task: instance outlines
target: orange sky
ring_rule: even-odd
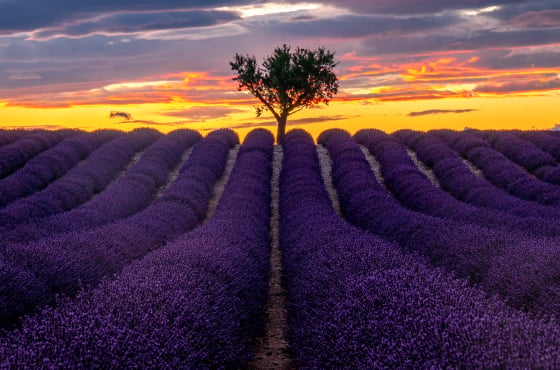
[[[506,94],[497,92],[477,93],[469,90],[469,80],[491,73],[452,65],[452,61],[440,59],[428,64],[401,66],[407,72],[400,77],[408,83],[402,86],[383,86],[353,90],[344,90],[328,105],[302,111],[291,117],[287,129],[297,127],[306,129],[315,136],[326,128],[341,127],[353,132],[365,127],[375,127],[390,132],[403,128],[426,130],[434,128],[449,128],[461,130],[466,127],[485,129],[551,129],[560,119],[557,107],[560,96],[560,91],[518,91]],[[107,86],[95,91],[62,92],[51,97],[33,94],[19,96],[21,103],[1,102],[2,127],[42,127],[46,128],[73,127],[90,131],[99,128],[116,128],[124,130],[149,126],[166,133],[182,126],[204,131],[220,127],[232,127],[243,136],[254,127],[264,127],[275,131],[273,116],[267,112],[257,119],[254,110],[256,99],[246,93],[236,91],[236,84],[228,78],[215,77],[207,73],[184,72],[182,81],[164,80],[125,83]],[[526,76],[551,71],[507,71],[507,75],[522,79]],[[132,117],[130,121],[109,117],[110,110],[128,112]],[[359,72],[372,77],[369,66],[363,70],[339,75],[341,82]],[[461,82],[446,82],[455,75],[460,75]]]
[[[560,10],[549,0],[492,6],[484,0],[474,9],[467,0],[444,5],[436,0],[425,1],[408,15],[405,7],[411,0],[372,3],[324,1],[272,3],[232,2],[238,5],[192,10],[170,6],[160,10],[154,1],[152,9],[135,12],[107,4],[89,9],[86,2],[58,15],[64,21],[32,14],[35,26],[27,27],[25,18],[0,31],[0,127],[77,128],[87,130],[102,128],[130,129],[149,126],[165,132],[184,126],[205,132],[218,127],[232,127],[243,136],[254,127],[267,127],[275,132],[275,122],[268,112],[256,119],[254,106],[258,101],[246,92],[238,92],[228,64],[235,52],[254,54],[259,61],[281,42],[312,48],[322,45],[335,52],[339,62],[336,71],[340,81],[340,92],[329,105],[301,111],[289,119],[288,128],[301,127],[316,135],[326,128],[341,127],[353,132],[362,128],[375,127],[390,132],[403,128],[426,130],[434,128],[523,129],[549,129],[560,123],[560,114],[557,107],[560,96]],[[185,21],[180,25],[166,23],[170,15]],[[110,112],[122,112],[118,117],[110,118]],[[0,5],[0,10],[10,11],[9,5]]]

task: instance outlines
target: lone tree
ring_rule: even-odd
[[[334,60],[334,54],[323,48],[312,50],[298,48],[293,52],[287,44],[281,47],[277,47],[272,55],[265,58],[262,67],[258,65],[254,56],[236,54],[230,66],[238,75],[232,79],[239,82],[238,91],[247,90],[259,100],[260,104],[255,107],[258,118],[265,109],[269,109],[277,121],[277,142],[281,143],[283,139],[288,116],[293,114],[305,108],[321,103],[327,104],[338,91],[338,81],[333,69],[337,64]]]

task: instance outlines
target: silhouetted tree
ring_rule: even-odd
[[[334,60],[334,53],[324,49],[310,50],[298,47],[294,52],[287,44],[275,49],[273,54],[265,58],[262,67],[258,65],[254,56],[236,54],[234,60],[230,62],[230,66],[238,75],[232,79],[239,82],[238,90],[247,90],[259,99],[260,103],[256,108],[257,118],[266,109],[270,110],[278,122],[277,134],[277,142],[281,143],[285,133],[285,129],[288,116],[301,110],[320,103],[328,104],[329,100],[338,92],[338,80],[333,70],[337,64]]]

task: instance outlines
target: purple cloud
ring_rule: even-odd
[[[41,30],[33,33],[33,39],[46,39],[57,36],[79,37],[83,37],[95,34],[126,34],[150,31],[209,26],[240,19],[239,15],[233,12],[219,11],[175,11],[177,12],[137,13],[116,13],[80,21],[60,27]]]
[[[560,27],[560,9],[536,11],[525,12],[513,18],[510,22],[510,24],[516,27],[523,28],[530,28],[553,27]]]
[[[522,4],[530,2],[530,0],[456,0],[452,1],[446,0],[424,0],[420,1],[416,0],[355,0],[351,1],[341,0],[320,0],[321,3],[331,4],[342,8],[346,8],[361,12],[365,12],[375,14],[431,14],[448,10],[469,9],[479,9],[488,7],[501,5],[508,6],[514,4]],[[290,2],[294,3],[299,2],[299,0],[291,0]]]
[[[454,25],[462,21],[458,16],[445,15],[429,15],[405,17],[360,15],[344,15],[332,18],[297,21],[283,22],[269,25],[273,32],[277,32],[285,35],[290,35],[304,37],[322,37],[345,38],[363,37],[370,36],[381,37],[385,34],[398,35],[412,34]]]
[[[214,7],[247,3],[241,0],[164,0],[160,1],[146,0],[90,0],[78,1],[56,0],[45,1],[41,0],[0,1],[0,34],[9,34],[17,32],[30,31],[42,28],[58,26],[64,23],[72,23],[76,21],[110,13],[121,12],[134,12],[165,11],[181,9],[210,9]]]
[[[429,109],[431,110],[418,111],[414,111],[407,114],[407,116],[411,117],[415,117],[419,116],[437,114],[447,114],[451,113],[455,114],[466,113],[477,111],[479,111],[476,109]]]
[[[516,81],[495,84],[491,83],[478,86],[475,90],[475,92],[490,93],[519,93],[535,91],[544,91],[560,89],[560,78],[555,78],[551,79],[540,80]]]
[[[167,116],[178,117],[187,119],[190,121],[201,121],[218,118],[227,117],[233,113],[237,113],[244,112],[244,110],[222,106],[197,106],[182,110],[176,111],[160,112],[159,114]]]

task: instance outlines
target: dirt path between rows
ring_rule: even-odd
[[[286,309],[286,292],[281,284],[282,269],[281,266],[281,254],[279,242],[279,211],[278,207],[279,197],[279,178],[282,162],[283,153],[281,147],[276,145],[274,149],[272,182],[271,217],[271,252],[268,302],[266,303],[265,320],[265,333],[263,337],[257,339],[257,343],[255,351],[255,356],[249,367],[251,369],[293,369],[292,362],[288,352],[288,345],[285,337],[287,328]]]

